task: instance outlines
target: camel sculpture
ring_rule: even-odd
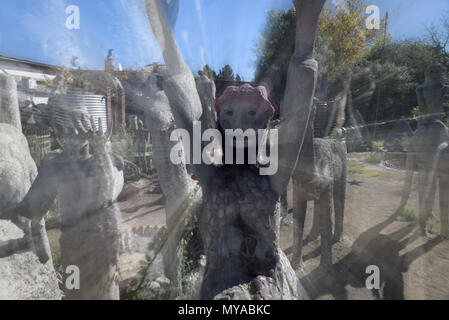
[[[298,13],[297,22],[296,48],[290,64],[285,95],[281,108],[281,124],[279,130],[279,156],[276,164],[277,172],[270,176],[262,176],[251,166],[200,164],[191,165],[193,173],[201,187],[204,205],[204,209],[200,217],[200,230],[207,258],[206,268],[201,291],[201,299],[303,299],[307,297],[283,251],[279,248],[279,198],[292,175],[301,151],[311,112],[316,83],[317,63],[312,57],[318,19],[325,0],[295,0],[294,3]],[[164,90],[168,99],[167,103],[150,112],[159,116],[152,118],[152,125],[165,129],[173,125],[173,119],[176,127],[186,130],[192,137],[194,122],[199,121],[202,113],[202,107],[193,76],[183,60],[159,0],[146,0],[146,9],[151,26],[162,51],[167,68],[167,74],[163,84]],[[182,186],[185,180],[185,168],[167,177],[174,183],[178,180]],[[258,112],[258,104],[253,103],[254,113],[248,115],[264,118]],[[222,108],[233,108],[231,103],[224,103]],[[229,117],[235,116],[228,112]],[[257,89],[259,93],[264,91]]]
[[[327,267],[332,264],[332,244],[336,242],[340,241],[343,231],[343,226],[346,191],[346,147],[344,142],[332,139],[313,139],[313,144],[315,152],[315,160],[312,170],[308,173],[301,170],[296,170],[292,177],[293,187],[293,207],[294,239],[292,264],[296,267],[301,266],[302,262],[302,254],[304,227],[305,218],[307,210],[307,201],[314,201],[314,208],[312,228],[307,240],[311,241],[321,235],[321,257],[320,266]],[[335,223],[333,233],[332,230],[332,204],[334,205]],[[311,175],[308,180],[303,178],[307,175]]]
[[[332,264],[332,243],[340,241],[343,231],[343,225],[346,191],[346,177],[347,171],[346,146],[344,141],[333,139],[313,138],[314,132],[314,123],[310,120],[305,141],[314,141],[303,148],[301,160],[296,167],[292,177],[293,197],[293,249],[292,266],[299,267],[303,264],[302,255],[304,227],[308,201],[314,201],[314,210],[312,227],[306,241],[313,241],[321,235],[321,266],[326,267]],[[287,191],[286,189],[282,197],[285,201],[282,218],[286,219],[288,212]],[[332,203],[334,207],[335,221],[334,229],[332,234]]]

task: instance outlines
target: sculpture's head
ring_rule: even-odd
[[[432,65],[428,67],[425,74],[426,80],[426,81],[429,85],[434,86],[440,84],[442,80],[443,70],[443,69],[441,65]]]
[[[218,117],[219,128],[226,138],[226,130],[232,130],[234,136],[237,140],[241,134],[233,130],[241,129],[243,134],[244,148],[253,147],[257,147],[257,141],[261,141],[262,137],[259,136],[259,129],[266,129],[268,122],[275,114],[275,109],[269,100],[266,88],[263,86],[254,87],[248,84],[245,84],[239,87],[235,86],[228,86],[220,97],[215,100],[215,107]],[[244,139],[248,129],[253,130],[255,139]],[[225,139],[225,144],[232,148],[239,147],[235,145],[233,139]]]
[[[252,129],[256,130],[266,128],[268,121],[275,115],[275,109],[269,100],[267,92],[264,86],[253,87],[247,83],[239,87],[235,86],[228,86],[223,94],[215,101],[215,108],[218,114],[218,121],[220,126],[223,130],[230,129],[241,129],[244,131],[248,129]]]

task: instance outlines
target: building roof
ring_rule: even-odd
[[[26,60],[3,56],[4,55],[0,55],[0,63],[3,62],[17,63],[26,65],[44,70],[50,71],[49,73],[53,74],[57,72],[61,69],[60,67],[43,63]]]

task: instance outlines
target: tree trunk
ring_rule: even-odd
[[[342,80],[342,89],[335,97],[335,102],[336,106],[335,106],[337,114],[336,119],[336,124],[334,130],[335,131],[343,127],[346,121],[346,108],[348,101],[348,95],[350,91],[350,89],[351,77],[347,77]]]

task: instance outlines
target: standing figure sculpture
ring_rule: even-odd
[[[435,197],[437,182],[439,187],[440,210],[441,224],[441,235],[446,237],[449,233],[449,202],[448,198],[449,192],[449,135],[448,130],[443,122],[444,110],[443,103],[446,95],[449,94],[449,87],[444,85],[442,81],[442,76],[443,70],[441,66],[433,65],[426,70],[426,82],[416,89],[419,108],[418,129],[410,140],[409,146],[407,152],[407,169],[404,188],[400,206],[397,212],[399,212],[406,206],[411,190],[413,179],[413,172],[416,168],[418,172],[419,196],[419,209],[420,215],[419,220],[420,230],[422,234],[426,234],[426,222],[431,214]]]
[[[72,126],[62,127],[52,122],[51,127],[60,141],[64,141],[62,154],[46,161],[41,168],[28,193],[23,200],[10,214],[14,216],[20,215],[32,219],[38,219],[45,215],[57,197],[60,209],[62,234],[60,239],[61,257],[61,267],[63,272],[74,266],[79,270],[79,288],[70,288],[66,286],[65,279],[62,283],[66,299],[119,299],[117,267],[119,231],[118,232],[119,212],[116,200],[123,187],[123,162],[111,154],[109,138],[110,131],[105,135],[102,130],[101,120],[95,125],[93,117],[88,122],[87,115],[74,112]],[[55,114],[57,106],[52,106],[50,97],[49,103]],[[60,107],[59,114],[66,112]],[[93,155],[89,155],[89,148]]]
[[[446,112],[443,105],[445,97],[445,95],[449,94],[449,87],[442,82],[443,68],[438,65],[432,65],[427,68],[425,76],[425,82],[416,88],[419,109],[418,116],[418,130],[420,129],[425,130],[425,127],[429,125],[434,121],[443,121],[443,117]]]
[[[144,125],[142,120],[138,120],[138,129],[136,130],[133,143],[137,145],[137,151],[138,165],[141,170],[143,170],[144,173],[148,173],[147,152],[147,147],[150,141],[150,136],[149,131],[145,129]]]
[[[281,125],[279,129],[279,157],[270,154],[271,166],[279,169],[270,176],[262,175],[249,162],[244,165],[228,165],[217,167],[211,164],[193,163],[192,169],[202,189],[205,208],[200,218],[200,231],[205,249],[207,261],[201,292],[201,299],[299,299],[307,297],[279,244],[279,197],[285,188],[297,163],[310,117],[316,82],[317,62],[312,58],[318,19],[325,0],[294,0],[297,11],[295,52],[290,63],[286,90],[281,109]],[[146,0],[147,13],[151,26],[162,51],[167,68],[167,76],[163,83],[177,127],[192,137],[198,134],[193,127],[202,115],[202,108],[192,73],[183,60],[159,0]],[[241,130],[264,128],[269,117],[269,107],[263,89],[245,87],[236,89],[237,100],[225,100],[220,107],[218,119],[222,129],[234,129],[238,124]],[[196,144],[191,144],[194,152],[201,152]],[[186,153],[193,154],[188,147]],[[193,153],[194,157],[202,154]]]

